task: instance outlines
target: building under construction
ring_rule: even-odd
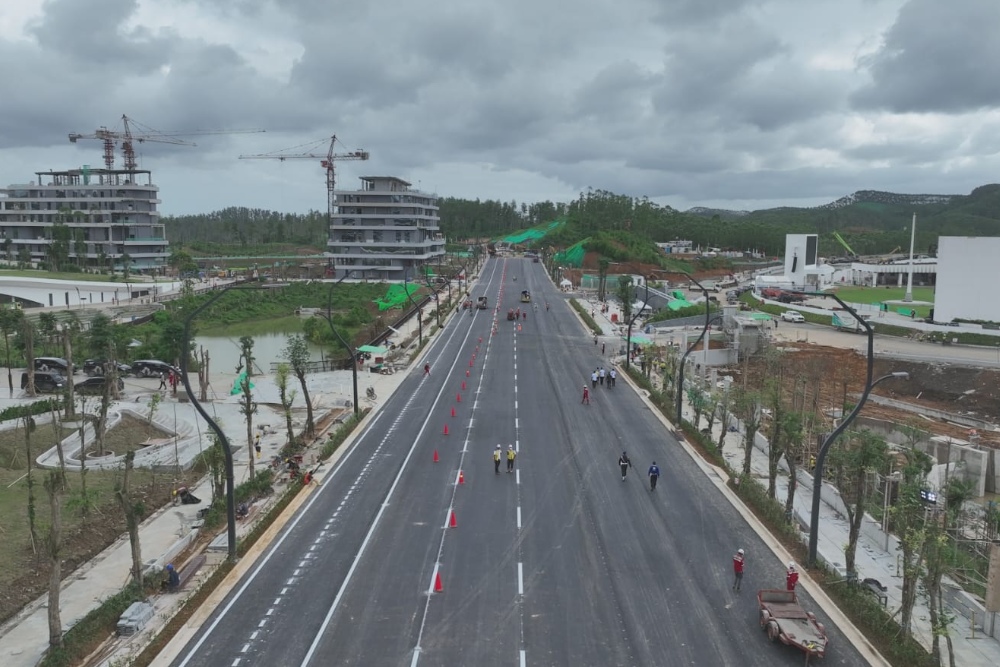
[[[63,264],[122,271],[127,263],[129,272],[152,273],[164,270],[169,253],[168,244],[158,210],[158,187],[152,183],[151,172],[137,169],[93,169],[85,167],[64,171],[36,172],[37,181],[22,185],[12,185],[0,191],[0,257],[25,263],[45,262],[50,268],[59,268]]]
[[[332,216],[328,249],[333,258],[335,272],[338,277],[354,271],[354,277],[388,281],[402,281],[406,279],[417,279],[418,267],[438,262],[445,255],[445,240],[440,231],[440,219],[436,196],[410,189],[411,184],[397,177],[361,177],[362,188],[358,190],[335,190],[336,210]]]

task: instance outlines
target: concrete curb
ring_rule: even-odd
[[[650,401],[644,390],[636,385],[627,372],[621,375],[656,417],[671,433],[684,450],[712,483],[741,515],[781,562],[789,562],[794,558],[756,516],[728,486],[729,476],[725,470],[704,460],[699,453],[687,441],[676,427],[662,414],[657,406]],[[816,582],[809,576],[808,571],[803,568],[800,574],[800,583],[845,634],[869,664],[890,667],[890,664],[867,638]]]

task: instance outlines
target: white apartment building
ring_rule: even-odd
[[[338,277],[354,271],[354,277],[388,281],[417,280],[419,266],[436,263],[445,253],[445,240],[440,231],[437,199],[434,195],[410,189],[411,184],[396,177],[370,177],[361,177],[361,190],[336,190],[335,194],[337,206],[331,225],[328,246],[335,272]]]
[[[169,256],[168,243],[157,207],[158,187],[151,183],[151,172],[142,170],[91,169],[85,166],[79,170],[36,172],[37,182],[0,189],[0,257],[15,261],[52,263],[53,254],[62,254],[63,262],[84,267],[102,267],[122,271],[124,259],[135,273],[154,273],[163,269]]]

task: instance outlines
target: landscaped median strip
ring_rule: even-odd
[[[215,609],[255,564],[310,496],[314,487],[291,482],[249,533],[238,544],[240,559],[235,565],[224,560],[182,604],[165,624],[128,664],[132,667],[169,664],[197,632]],[[353,443],[353,436],[368,424],[367,410],[359,420],[352,416],[337,427],[322,445],[320,456],[330,466],[334,465],[344,449],[343,445]],[[91,613],[107,617],[106,622],[97,627],[89,627],[89,634],[105,637],[114,633],[119,614],[108,614],[99,608]],[[66,667],[74,662],[42,662],[39,667]]]

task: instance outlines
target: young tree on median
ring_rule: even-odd
[[[135,585],[142,587],[142,569],[141,546],[139,535],[139,526],[145,511],[144,505],[139,501],[134,501],[131,496],[130,482],[134,463],[135,451],[130,451],[125,454],[124,473],[120,483],[116,488],[115,493],[124,514],[131,548],[132,564],[131,571]]]
[[[857,544],[869,494],[867,479],[871,471],[883,471],[887,464],[888,448],[885,439],[866,429],[859,432],[850,432],[846,437],[835,444],[830,451],[830,464],[836,486],[845,505],[849,527],[848,543],[845,548],[845,564],[848,572],[856,572],[855,564]]]
[[[287,440],[289,447],[295,444],[295,437],[292,419],[292,407],[296,394],[295,390],[289,388],[290,368],[287,363],[281,363],[277,366],[276,377],[276,382],[279,392],[279,398],[285,420],[287,432]]]
[[[62,528],[62,501],[67,488],[64,457],[60,439],[56,439],[56,445],[60,467],[48,473],[43,485],[49,499],[50,522],[46,545],[50,561],[50,569],[48,595],[48,623],[50,647],[57,648],[62,646],[63,638],[60,610]]]
[[[283,351],[283,356],[288,362],[292,372],[299,381],[307,411],[305,431],[308,436],[312,436],[315,429],[313,417],[313,410],[307,387],[306,378],[310,354],[305,338],[300,335],[292,335],[287,338],[286,346]]]

